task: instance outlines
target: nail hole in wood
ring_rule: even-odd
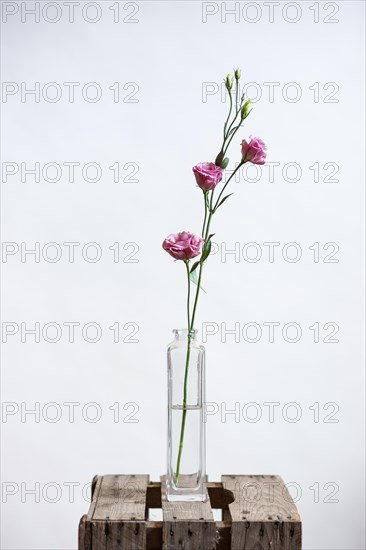
[[[188,530],[188,536],[191,537],[193,533],[192,532],[189,528]]]

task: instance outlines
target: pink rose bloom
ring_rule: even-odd
[[[184,231],[177,234],[171,234],[164,240],[162,245],[163,249],[167,251],[172,257],[178,260],[188,260],[197,256],[201,253],[202,246],[204,239],[189,232]]]
[[[193,167],[193,171],[198,185],[203,191],[209,191],[215,188],[222,178],[223,172],[222,168],[211,162],[202,162]]]
[[[244,139],[241,144],[242,150],[242,162],[250,162],[254,164],[259,164],[261,165],[265,163],[266,157],[266,146],[263,141],[259,138],[253,138],[252,135],[249,143]]]

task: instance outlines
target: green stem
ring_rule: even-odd
[[[190,317],[190,276],[189,261],[185,262],[187,273],[188,285],[187,308],[188,330],[187,348],[185,368],[183,395],[183,405],[179,444],[175,476],[175,484],[178,485],[180,474],[180,468],[183,448],[187,411],[187,396],[188,374],[190,355],[192,332],[194,329],[194,325],[201,285],[203,270],[203,263],[200,263],[197,287],[192,314]],[[241,162],[233,172],[225,184],[214,206],[213,207],[214,191],[213,189],[211,193],[210,204],[208,207],[208,194],[204,193],[205,210],[203,227],[202,230],[202,235],[205,241],[208,239],[211,221],[216,210],[222,195],[229,182],[243,163]],[[209,211],[208,219],[206,218]]]
[[[236,109],[236,113],[238,113],[238,105],[239,89],[239,83],[238,79],[234,79],[236,80],[236,95],[235,99]]]
[[[235,129],[232,134],[223,151],[224,156],[225,155],[228,148],[229,147],[232,140],[238,130],[241,126],[242,122],[242,119],[241,121],[237,127]],[[235,122],[237,116],[236,114],[235,120],[234,118],[233,123]]]
[[[190,345],[192,336],[192,332],[194,328],[194,318],[197,306],[199,291],[201,283],[202,271],[202,264],[200,264],[200,269],[194,305],[194,313],[191,320],[190,315],[190,278],[189,261],[185,262],[187,270],[188,287],[187,306],[188,330],[187,351],[186,358],[184,382],[183,395],[183,406],[181,427],[175,477],[175,484],[177,485],[179,481],[181,460],[183,448],[187,410],[187,394],[188,374],[190,355]],[[212,191],[211,194],[210,208],[208,205],[208,194],[206,191],[204,195],[205,211],[202,232],[202,236],[205,240],[207,239],[212,213],[213,195],[214,191]],[[210,212],[206,228],[207,214],[209,210]]]
[[[204,216],[204,220],[202,230],[202,236],[204,239],[205,229],[206,222],[207,216],[207,197],[208,193],[207,191],[203,193],[204,195],[205,211]]]
[[[233,127],[241,110],[243,101],[244,99],[244,95],[241,99],[239,104],[238,100],[239,84],[236,80],[236,88],[235,111],[235,115],[228,128],[227,127],[232,111],[233,103],[231,90],[229,90],[230,106],[229,113],[224,126],[223,137],[223,141],[221,149],[222,156],[224,157],[229,146],[234,136],[237,131],[241,126],[243,120],[241,120],[238,126],[232,134],[230,138],[228,143],[226,143],[229,137],[231,130]]]
[[[232,97],[231,88],[229,91],[230,104],[229,113],[224,125],[223,137],[224,139],[223,145],[222,149],[223,148],[225,143],[226,137],[226,131],[227,125],[229,121],[231,115],[233,102],[232,101]]]
[[[232,173],[223,187],[220,193],[213,209],[214,213],[215,212],[217,208],[221,198],[228,184],[232,178],[239,169],[244,163],[241,161],[240,163]]]
[[[241,98],[239,108],[238,107],[238,92],[239,90],[237,85],[236,92],[236,109],[235,116],[232,121],[227,131],[224,143],[222,149],[225,153],[228,147],[228,145],[225,150],[225,143],[227,139],[229,136],[230,132],[234,125],[238,116],[241,112],[242,104],[244,100],[244,96]],[[238,129],[241,125],[242,121],[241,120],[240,124],[233,134],[235,134]]]
[[[199,269],[199,273],[195,298],[191,320],[191,328],[193,331],[195,317],[198,301],[201,285],[202,274],[203,268],[203,263],[201,263]],[[209,213],[206,229],[204,237],[206,243],[209,233],[210,225],[211,221],[214,211],[212,207],[213,203],[214,189],[211,194],[211,198],[210,202]]]
[[[179,480],[181,459],[183,447],[184,436],[186,423],[187,405],[187,391],[188,375],[188,371],[190,356],[191,329],[190,310],[190,275],[189,260],[185,261],[187,273],[188,288],[187,297],[187,312],[188,328],[187,349],[184,380],[183,401],[182,421],[181,425],[179,445],[177,460],[175,479],[175,484],[177,485]]]
[[[186,260],[185,262],[187,274],[187,317],[188,327],[188,331],[190,331],[190,292],[191,288],[190,279],[190,271],[189,260]]]
[[[185,372],[184,382],[183,401],[183,407],[181,428],[177,461],[175,477],[175,484],[177,485],[179,481],[181,459],[182,455],[187,411],[187,393],[188,371],[190,356],[190,343],[192,335],[192,331],[194,330],[194,322],[200,288],[202,275],[202,268],[203,264],[200,264],[200,269],[193,311],[189,326]],[[211,220],[213,214],[212,210],[213,194],[212,190],[210,208],[210,212],[205,233],[205,239],[207,239],[209,229]],[[207,210],[207,204],[205,209]],[[204,213],[207,215],[207,211]],[[188,276],[189,278],[189,271]],[[190,282],[189,287],[190,289]]]
[[[192,314],[190,312],[191,289],[189,260],[185,260],[187,275],[188,286],[187,295],[187,316],[188,326],[187,347],[183,388],[183,395],[182,418],[176,467],[175,474],[175,485],[178,485],[180,475],[180,471],[188,406],[187,402],[188,388],[188,375],[191,347],[191,341],[193,333],[198,301],[200,293],[204,262],[200,261],[199,266],[199,272]],[[238,79],[236,79],[235,115],[228,128],[233,108],[233,100],[231,87],[228,87],[230,104],[229,111],[223,130],[223,141],[221,149],[215,161],[220,167],[230,144],[236,133],[241,126],[244,120],[242,116],[237,127],[234,126],[239,114],[241,114],[242,106],[244,99],[244,94],[239,103],[239,86]],[[212,218],[218,207],[222,196],[229,182],[244,163],[242,160],[228,179],[221,191],[214,206],[214,190],[211,191],[210,204],[208,198],[210,192],[204,191],[204,197],[205,209],[202,230],[202,237],[205,243],[207,243]]]

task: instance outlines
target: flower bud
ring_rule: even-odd
[[[252,103],[250,99],[248,99],[244,104],[241,110],[241,117],[243,121],[249,114],[250,114],[251,110]]]
[[[229,73],[226,78],[226,88],[229,90],[233,89],[232,88],[233,80],[232,82],[232,77]]]
[[[222,162],[224,158],[224,156],[223,151],[220,151],[215,160],[215,162],[216,166],[222,167],[221,166]]]
[[[239,80],[241,76],[241,72],[240,69],[236,69],[235,72],[235,79],[238,80]]]
[[[221,163],[221,167],[222,169],[226,169],[227,165],[228,167],[229,162],[229,158],[227,157],[225,157]]]

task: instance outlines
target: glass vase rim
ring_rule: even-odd
[[[173,334],[176,336],[182,335],[185,336],[189,334],[193,335],[191,336],[196,336],[198,332],[198,329],[192,329],[182,328],[178,329],[176,328],[172,330]]]

